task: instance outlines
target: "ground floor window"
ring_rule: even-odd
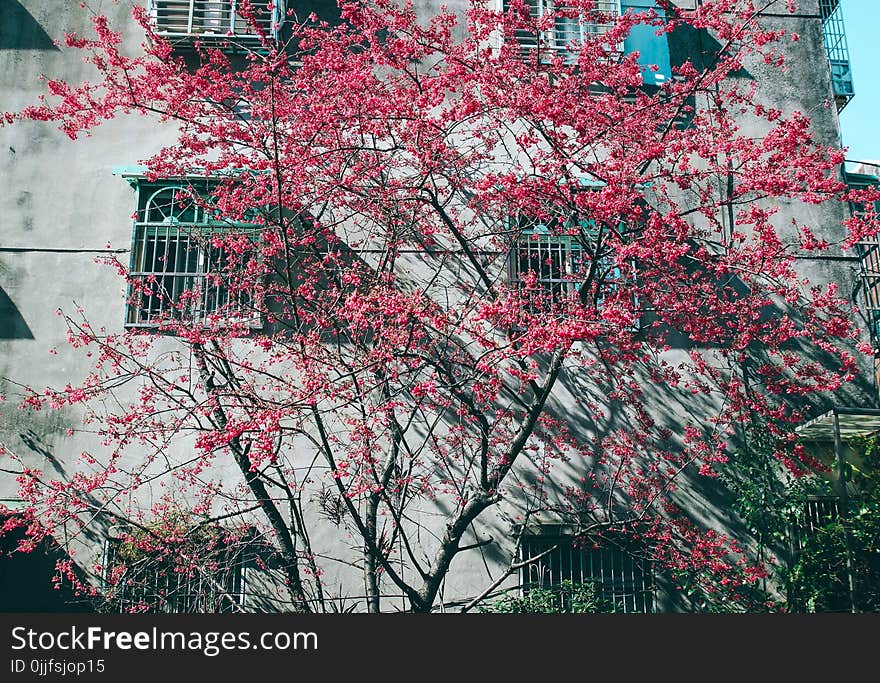
[[[540,535],[523,538],[521,549],[521,559],[526,562],[521,571],[521,583],[524,594],[535,588],[553,590],[566,584],[572,586],[591,585],[602,610],[625,613],[650,613],[655,611],[655,599],[656,589],[652,564],[639,547],[622,539],[605,539],[598,544],[588,540],[558,535]],[[559,600],[567,599],[561,593]]]

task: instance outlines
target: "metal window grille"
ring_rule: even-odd
[[[531,232],[527,232],[517,241],[510,259],[510,281],[512,286],[522,289],[525,285],[525,276],[530,273],[534,273],[538,284],[545,294],[550,296],[552,301],[559,302],[571,293],[576,292],[579,284],[578,277],[582,270],[584,256],[581,245],[574,238]]]
[[[551,230],[545,225],[529,217],[521,216],[515,228],[518,236],[508,256],[508,284],[513,288],[521,290],[525,289],[527,275],[534,275],[539,289],[529,293],[529,311],[536,312],[561,303],[579,291],[582,282],[589,268],[590,254],[577,237],[564,234],[566,228],[557,225]],[[601,308],[604,298],[619,285],[622,279],[620,269],[607,254],[599,259],[599,272],[597,280],[600,284],[596,307]],[[580,224],[580,230],[592,230],[587,221]]]
[[[835,496],[823,496],[807,499],[804,503],[792,525],[791,536],[792,545],[795,552],[800,552],[807,540],[813,536],[824,526],[837,520],[840,514],[839,499]]]
[[[581,43],[589,37],[603,34],[612,27],[614,23],[600,23],[584,16],[574,17],[557,16],[550,29],[538,32],[523,30],[516,30],[516,38],[526,56],[541,49],[549,56],[556,54],[561,54],[567,63],[574,63],[577,57],[571,48]],[[525,0],[531,18],[536,20],[551,12],[569,9],[563,1],[549,0]],[[619,0],[597,0],[595,11],[604,16],[618,17],[621,13]],[[506,0],[502,4],[502,8],[505,12],[509,8]]]
[[[115,612],[183,613],[222,613],[242,611],[247,592],[246,569],[230,549],[221,548],[200,567],[192,567],[163,558],[157,553],[149,553],[135,560],[127,560],[121,555],[122,542],[118,539],[111,539],[106,543],[104,567],[105,578],[104,587],[109,610]],[[113,570],[121,565],[125,565],[124,571],[118,574]],[[115,578],[110,582],[111,575]]]
[[[233,269],[227,250],[215,243],[215,238],[225,232],[249,232],[256,236],[257,227],[250,225],[230,225],[217,220],[193,200],[190,192],[182,187],[162,187],[149,195],[139,210],[134,228],[129,293],[126,324],[131,327],[154,327],[160,324],[175,321],[205,325],[214,317],[258,324],[252,293],[236,281],[247,266],[247,256],[242,257]]]
[[[864,306],[864,312],[866,317],[870,335],[875,353],[880,353],[880,241],[876,236],[857,243],[856,248],[859,257],[860,277]],[[869,180],[864,176],[848,176],[847,179],[850,189],[861,189],[874,185],[875,180]],[[862,214],[866,207],[861,204],[852,204],[851,209],[854,215]],[[874,206],[875,210],[880,210],[880,206]]]
[[[816,530],[825,525],[838,519],[839,515],[839,500],[835,497],[824,497],[805,501],[804,506],[802,527],[809,533],[814,534]]]
[[[839,0],[820,0],[820,11],[823,25],[824,43],[831,73],[832,86],[838,111],[842,110],[854,95],[854,90],[843,16]]]
[[[856,245],[860,261],[860,274],[865,305],[865,313],[868,319],[869,330],[875,351],[880,350],[880,243],[876,237]]]
[[[239,5],[238,0],[149,0],[148,9],[158,35],[176,42],[191,42],[197,39],[206,46],[222,46],[229,42],[257,48],[260,44],[259,33],[253,25],[238,13]],[[279,27],[285,16],[284,2],[280,0],[252,0],[251,5],[254,9],[257,27],[269,38],[277,37]]]
[[[552,589],[560,587],[566,580],[576,584],[593,583],[598,599],[616,612],[627,613],[651,613],[655,611],[655,601],[656,589],[651,561],[635,552],[631,552],[622,545],[617,545],[609,541],[598,547],[586,547],[576,543],[572,538],[536,536],[524,538],[521,545],[521,561],[527,561],[531,558],[540,557],[521,569],[521,586],[525,593],[534,588]]]

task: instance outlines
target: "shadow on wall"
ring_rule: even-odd
[[[33,334],[16,306],[2,287],[0,287],[0,339],[34,339]]]
[[[0,50],[34,50],[59,51],[52,38],[46,33],[35,18],[22,6],[18,0],[1,0],[0,5]]]
[[[34,339],[33,335],[29,327],[16,306],[2,287],[0,287],[0,339]]]

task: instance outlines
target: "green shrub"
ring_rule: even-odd
[[[482,612],[495,613],[546,613],[550,614],[569,613],[590,613],[613,612],[612,606],[601,600],[593,583],[576,583],[567,580],[552,588],[532,588],[522,596],[506,596],[483,608]]]

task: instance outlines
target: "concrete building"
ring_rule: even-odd
[[[94,446],[90,433],[79,429],[80,416],[70,410],[26,412],[16,409],[21,386],[62,386],[86,373],[87,360],[66,347],[66,327],[56,311],[81,306],[88,311],[92,327],[120,331],[127,327],[149,327],[159,304],[126,305],[126,284],[99,259],[110,255],[131,262],[133,270],[149,271],[145,212],[161,211],[162,184],[149,183],[137,169],[137,162],[176,140],[176,130],[137,116],[120,117],[96,129],[88,140],[74,142],[57,133],[51,124],[28,122],[0,129],[0,392],[9,398],[0,404],[0,441],[36,467],[63,478],[72,454]],[[809,113],[817,139],[831,146],[840,141],[838,113],[854,95],[838,0],[803,0],[792,14],[780,0],[766,11],[765,25],[800,34],[800,40],[786,43],[788,70],[783,72],[758,63],[747,65],[760,86],[756,96],[770,108]],[[89,66],[54,42],[69,32],[87,33],[88,16],[76,4],[58,0],[0,0],[0,110],[15,111],[33,103],[43,91],[42,75],[80,83],[94,75]],[[521,541],[523,558],[550,551],[541,568],[552,582],[600,580],[619,610],[637,611],[688,609],[686,602],[643,561],[613,547],[586,551],[558,544],[565,528],[547,516]],[[231,0],[203,1],[151,0],[148,4],[157,27],[185,51],[194,38],[222,43],[230,31],[242,47],[253,43],[248,27],[230,11]],[[435,606],[462,604],[500,576],[513,549],[511,522],[500,517],[483,523],[478,532],[496,539],[497,548],[461,556]],[[641,26],[623,49],[640,51],[642,62],[660,67],[645,74],[647,86],[662,84],[684,57],[710,49],[703,34],[658,36]],[[245,573],[238,571],[218,579],[224,592],[240,597],[248,608],[271,610],[289,609],[288,598],[253,566]],[[858,292],[863,274],[857,253],[826,258],[803,256],[798,265],[814,283],[837,282],[843,292]],[[690,480],[681,489],[702,522],[748,540],[741,524],[718,492]],[[83,569],[112,561],[113,521],[104,521],[72,541],[76,561]],[[860,376],[834,396],[834,405],[877,408],[876,378],[868,358],[860,358]],[[781,208],[780,225],[792,219],[826,228],[834,236],[847,209],[828,205],[791,204]],[[123,34],[123,49],[136,53],[144,38],[126,3],[102,2],[99,8]],[[654,395],[649,410],[660,422],[676,424],[675,416],[696,409],[692,405],[667,403],[668,397]],[[176,602],[167,608],[194,611],[223,608],[223,600],[213,596]],[[0,502],[13,511],[17,505],[15,477],[4,471],[0,475]],[[314,542],[325,549],[350,545],[338,528],[326,528]],[[364,597],[353,592],[333,597],[334,609],[365,610]],[[394,598],[382,604],[388,610],[406,608],[406,600]],[[623,7],[653,7],[651,0],[623,1]],[[441,2],[421,0],[416,7],[426,14]],[[355,570],[341,566],[324,569],[330,577]],[[513,587],[522,578],[514,572],[501,587]],[[670,352],[671,363],[688,353],[683,347]],[[315,7],[324,16],[332,15],[329,2]],[[459,12],[465,8],[464,0],[444,3]],[[618,0],[603,0],[610,10],[620,10]],[[812,414],[821,415],[833,405],[817,405]],[[699,0],[678,0],[681,6],[699,5]],[[555,400],[570,400],[563,389]],[[536,12],[545,5],[529,2]],[[102,576],[89,579],[101,586]],[[131,215],[141,212],[133,227]],[[197,591],[188,584],[183,593]]]

